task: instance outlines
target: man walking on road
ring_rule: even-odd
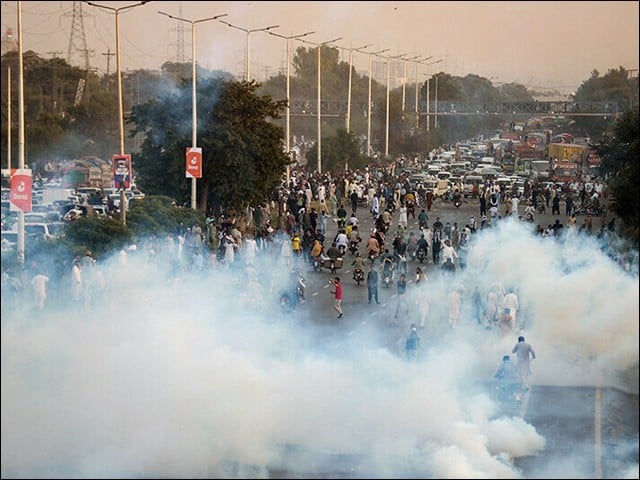
[[[512,348],[512,353],[516,354],[517,364],[518,369],[527,388],[526,377],[531,376],[530,361],[536,358],[536,356],[534,351],[530,344],[527,343],[524,336],[518,336],[518,343]]]
[[[400,304],[403,303],[406,309],[407,315],[410,316],[409,306],[406,295],[407,281],[406,276],[403,272],[397,282],[397,295],[398,299],[394,318],[398,318],[398,314],[400,309]]]
[[[368,303],[371,304],[373,298],[375,298],[376,304],[379,304],[378,291],[378,283],[379,277],[374,265],[372,264],[369,271],[367,275],[368,299]]]
[[[335,287],[335,290],[330,293],[334,294],[334,307],[338,313],[338,318],[342,318],[343,314],[341,303],[343,296],[343,292],[342,285],[340,282],[340,278],[336,276],[334,279],[329,279],[329,283]]]

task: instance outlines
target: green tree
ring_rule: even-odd
[[[640,182],[640,136],[639,115],[638,108],[624,113],[615,124],[613,134],[605,139],[599,146],[597,150],[602,159],[600,171],[607,179],[610,193],[610,209],[621,219],[625,226],[626,234],[631,237],[637,242],[640,223],[640,198],[638,186]]]
[[[321,144],[322,152],[321,158],[322,164],[322,171],[337,171],[344,170],[348,164],[349,169],[356,169],[363,168],[366,164],[366,159],[361,153],[358,139],[351,133],[347,133],[346,129],[342,128],[338,128],[335,136],[323,137]],[[314,144],[307,153],[308,162],[315,167],[317,162],[313,162],[317,159],[317,144]]]
[[[285,101],[273,101],[269,95],[257,96],[257,83],[213,78],[207,78],[198,85],[198,146],[203,149],[203,178],[198,180],[199,208],[203,212],[214,206],[218,208],[234,208],[242,212],[246,206],[259,204],[271,199],[281,180],[289,160],[283,149],[283,130],[271,121],[279,117],[286,105]],[[135,126],[134,133],[143,133],[145,137],[140,154],[134,157],[140,187],[148,193],[167,195],[184,203],[188,187],[184,172],[185,151],[191,144],[191,89],[182,84],[172,93],[135,107],[129,120]]]

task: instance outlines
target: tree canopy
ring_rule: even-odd
[[[283,148],[284,130],[271,121],[279,117],[286,106],[286,100],[273,101],[270,95],[256,95],[256,83],[217,78],[207,78],[198,84],[197,127],[197,146],[202,148],[203,176],[198,182],[198,203],[200,210],[204,211],[213,206],[217,208],[234,208],[241,211],[249,205],[261,204],[271,199],[280,182],[290,160]],[[145,135],[140,154],[133,156],[138,183],[145,192],[169,196],[186,201],[190,190],[189,180],[185,178],[185,149],[192,145],[192,89],[183,84],[173,91],[134,108],[128,123],[135,125],[134,133],[141,132]]]
[[[610,193],[610,207],[617,216],[622,219],[625,225],[631,232],[631,235],[638,241],[638,231],[640,224],[640,136],[639,113],[638,109],[634,109],[623,114],[616,123],[612,135],[605,138],[598,148],[598,153],[603,158],[600,170],[608,180],[608,185]]]

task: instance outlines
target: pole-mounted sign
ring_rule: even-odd
[[[131,188],[131,154],[114,154],[112,157],[112,168],[114,179],[114,186],[116,190],[126,190]]]
[[[186,178],[202,178],[202,148],[198,147],[186,147]]]
[[[10,210],[26,212],[32,212],[32,169],[12,169],[10,185]]]

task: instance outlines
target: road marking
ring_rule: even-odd
[[[530,397],[532,389],[531,385],[530,387],[529,385],[529,390],[527,390],[524,396],[521,406],[519,414],[519,415],[523,420],[525,417]]]
[[[601,464],[602,456],[601,419],[601,410],[602,392],[600,387],[598,385],[595,392],[595,411],[594,420],[595,424],[594,428],[595,436],[595,447],[594,451],[595,459],[595,478],[602,478],[602,462]]]

